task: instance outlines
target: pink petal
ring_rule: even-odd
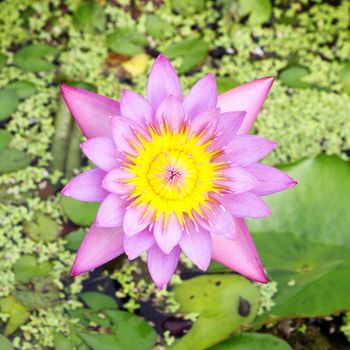
[[[143,126],[147,120],[151,122],[152,116],[152,108],[146,99],[141,95],[135,92],[128,90],[123,90],[120,103],[120,107],[121,115],[126,118],[134,121]]]
[[[223,185],[236,194],[248,191],[254,188],[260,184],[255,177],[248,171],[241,167],[237,166],[231,167],[222,170],[222,174],[225,180],[218,180],[214,182],[218,184]]]
[[[224,211],[220,209],[220,210],[217,211],[215,216],[211,219],[212,225],[210,232],[213,233],[223,235],[228,237],[232,239],[234,239],[236,235],[236,229],[234,220],[230,212],[228,211]]]
[[[212,258],[218,262],[257,282],[267,283],[268,281],[263,268],[252,238],[243,219],[236,219],[237,223],[237,235],[235,240],[232,240],[220,235],[212,234]]]
[[[220,116],[220,110],[215,108],[216,109],[207,110],[199,114],[189,121],[190,128],[190,132],[197,135],[205,131],[205,133],[201,139],[204,142],[208,140],[214,133],[216,129]]]
[[[165,225],[164,222],[164,217],[162,213],[161,215],[156,221],[154,227],[154,236],[157,243],[159,247],[165,254],[169,254],[169,253],[179,242],[181,238],[182,233],[182,229],[178,220],[175,215],[171,214],[168,219]]]
[[[211,237],[208,231],[198,227],[198,231],[192,230],[189,232],[184,232],[180,242],[180,246],[185,255],[199,268],[204,271],[206,271],[211,261],[212,249]]]
[[[103,136],[111,137],[111,133],[109,123],[109,115],[119,115],[119,102],[90,91],[76,88],[63,84],[60,87],[64,99],[71,112],[83,133],[88,138]]]
[[[154,237],[152,232],[151,232],[147,229],[146,229],[133,236],[129,237],[125,236],[124,239],[124,248],[125,252],[127,255],[129,260],[132,260],[136,258],[145,251],[152,247],[155,242]]]
[[[184,120],[184,111],[181,103],[176,97],[172,96],[167,96],[162,102],[158,108],[156,114],[156,123],[164,126],[164,122],[165,120],[170,130],[173,131],[179,132],[183,124]]]
[[[147,262],[149,271],[152,278],[154,282],[158,288],[163,289],[167,284],[174,273],[178,264],[180,252],[180,247],[175,247],[168,255],[164,254],[155,243],[148,251],[147,258]]]
[[[180,82],[175,70],[169,61],[165,56],[161,54],[155,61],[153,65],[148,79],[147,86],[147,98],[154,111],[156,111],[161,103],[166,97],[171,95],[181,100],[182,96],[182,92]]]
[[[208,74],[199,80],[191,89],[186,96],[184,100],[183,105],[187,119],[191,119],[198,115],[206,110],[211,109],[217,107],[217,91],[215,77],[213,74]]]
[[[234,111],[247,111],[246,117],[239,130],[238,134],[243,134],[248,133],[256,118],[270,90],[274,80],[274,77],[265,77],[247,83],[232,89],[229,91],[222,94],[218,97],[217,107],[221,109],[222,113]]]
[[[92,226],[86,235],[77,253],[72,270],[71,275],[75,276],[91,270],[102,265],[111,260],[117,257],[123,253],[123,232],[121,228],[108,228]]]
[[[258,195],[265,195],[282,191],[289,188],[293,187],[297,182],[287,174],[280,170],[270,166],[264,164],[256,163],[245,168],[252,173],[259,182],[258,187],[254,188],[252,192]]]
[[[221,197],[220,201],[224,206],[233,216],[238,217],[249,217],[256,218],[265,217],[271,215],[271,212],[267,205],[260,197],[253,193],[249,192],[245,192],[240,194],[226,194]]]
[[[124,231],[127,236],[131,236],[136,234],[140,232],[149,226],[153,213],[146,212],[146,208],[143,207],[129,206],[125,212],[123,224]]]
[[[239,135],[234,137],[225,150],[224,158],[228,160],[235,165],[245,166],[259,161],[270,153],[276,146],[275,142],[267,139],[252,135]]]
[[[115,145],[111,138],[103,137],[95,137],[97,138],[92,138],[82,143],[80,146],[85,155],[98,167],[106,171],[109,171],[118,166],[121,155],[117,150]]]
[[[118,168],[109,172],[103,179],[102,183],[102,187],[107,191],[119,194],[125,194],[130,192],[134,187],[128,184],[127,184],[126,180],[134,177],[135,175],[128,171],[123,169]]]
[[[96,226],[107,227],[118,227],[122,225],[126,206],[125,200],[121,199],[120,195],[115,194],[111,193],[104,199],[99,208],[95,222]]]
[[[108,194],[106,190],[102,188],[101,184],[104,177],[106,173],[98,168],[96,168],[86,171],[75,177],[65,186],[61,192],[62,195],[74,198],[81,201],[92,202],[99,202],[103,200]]]

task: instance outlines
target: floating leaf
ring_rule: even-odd
[[[0,334],[0,349],[3,350],[14,350],[14,348],[12,344],[4,335]]]
[[[132,77],[136,77],[144,73],[147,68],[148,63],[149,59],[149,56],[144,53],[141,53],[134,56],[130,59],[121,63],[121,64],[125,71],[129,73]]]
[[[5,149],[10,143],[12,136],[8,131],[4,130],[0,130],[0,149],[3,153],[4,152],[3,149]]]
[[[75,200],[69,197],[62,197],[61,201],[63,210],[67,216],[71,221],[77,225],[82,226],[90,226],[95,219],[99,205],[99,203],[83,202]]]
[[[145,37],[141,34],[135,31],[135,29],[129,28],[118,28],[112,33],[107,36],[106,39],[107,46],[113,51],[122,55],[128,56],[132,56],[137,54],[143,51],[143,47],[147,45],[148,43]]]
[[[7,61],[7,57],[3,54],[0,54],[0,69],[1,69],[5,66]]]
[[[350,95],[350,61],[345,64],[344,64],[343,68],[340,73],[340,82],[342,83],[344,91],[348,94]]]
[[[249,15],[249,23],[253,25],[257,25],[262,24],[266,22],[270,19],[272,13],[272,9],[271,0],[239,0],[239,10],[240,16],[244,16]]]
[[[208,350],[262,350],[292,350],[291,346],[288,343],[281,339],[269,334],[251,333],[243,333],[234,336],[212,347]]]
[[[34,277],[38,277],[47,275],[51,271],[52,267],[51,263],[45,262],[39,264],[36,257],[31,255],[26,255],[19,258],[13,266],[13,270],[17,281],[26,283],[33,279]]]
[[[309,73],[308,69],[304,67],[298,65],[288,66],[285,70],[284,69],[281,73],[279,77],[283,84],[290,88],[307,88],[312,86],[312,83],[303,81],[303,80]]]
[[[187,39],[174,44],[164,51],[165,55],[170,59],[173,59],[179,57],[183,57],[183,62],[178,72],[183,73],[187,72],[191,70],[201,63],[207,55],[209,51],[209,47],[206,42],[200,39]]]
[[[14,63],[21,68],[27,70],[35,72],[48,71],[53,70],[57,67],[53,63],[46,61],[45,58],[50,55],[54,55],[58,53],[58,49],[54,47],[44,44],[37,44],[33,45],[28,45],[17,51],[14,57]]]
[[[216,77],[216,80],[218,92],[220,94],[225,92],[231,89],[240,85],[240,83],[236,81],[226,77]]]
[[[29,316],[29,313],[27,308],[16,300],[13,296],[9,296],[0,299],[0,310],[1,312],[9,315],[9,318],[3,333],[5,335],[9,335],[13,333],[18,327],[25,323]]]
[[[80,296],[84,303],[88,305],[95,312],[106,309],[111,309],[118,308],[118,303],[117,305],[116,300],[109,296],[98,292],[85,292],[80,294]]]
[[[205,349],[225,339],[235,331],[241,327],[250,323],[255,317],[257,311],[259,300],[259,293],[257,288],[250,282],[241,276],[235,275],[221,275],[207,275],[201,276],[188,280],[174,288],[175,297],[181,306],[180,311],[184,313],[199,313],[199,318],[194,324],[187,334],[173,345],[172,349],[177,350],[182,350],[193,349],[193,344],[196,344],[196,349]]]
[[[31,159],[28,154],[22,151],[13,149],[5,149],[7,150],[1,152],[0,155],[0,174],[8,173],[16,171],[26,167],[27,166],[31,163]]]
[[[0,107],[1,105],[0,112],[0,121],[2,121],[8,118],[15,110],[17,106],[18,102],[18,98],[16,92],[11,89],[7,88],[5,89],[0,89]]]
[[[19,99],[23,99],[29,97],[35,93],[36,91],[36,87],[33,83],[26,81],[14,81],[6,87],[15,91]]]
[[[200,12],[204,10],[205,8],[205,0],[194,0],[190,1],[186,0],[171,0],[171,4],[173,8],[179,12],[180,12],[185,15],[192,15]]]
[[[86,233],[85,230],[81,229],[74,231],[64,236],[64,238],[67,242],[66,244],[66,248],[73,251],[76,251],[79,247]]]
[[[146,19],[146,24],[145,22],[146,30],[147,32],[155,38],[162,40],[166,35],[172,32],[173,28],[169,23],[158,16],[156,15],[148,15]]]
[[[61,228],[59,224],[54,220],[48,216],[42,214],[38,214],[34,221],[29,221],[24,224],[24,232],[28,234],[29,237],[36,241],[40,241],[49,242],[53,241],[57,238]]]
[[[74,13],[73,18],[73,22],[76,28],[84,32],[101,32],[105,27],[106,21],[104,12],[102,8],[98,3],[94,2],[85,2],[80,5]]]

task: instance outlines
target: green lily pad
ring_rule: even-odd
[[[143,47],[147,45],[148,43],[145,37],[141,34],[137,32],[133,28],[129,28],[123,27],[125,28],[119,28],[117,29],[106,37],[106,41],[107,45],[112,51],[125,56],[133,56],[143,51]]]
[[[243,333],[234,336],[212,347],[208,350],[262,350],[292,350],[291,346],[283,340],[279,338],[269,334],[251,333]]]
[[[11,334],[29,318],[29,312],[27,308],[16,300],[13,296],[9,296],[0,299],[0,311],[9,315],[9,319],[8,320],[5,328],[3,332],[6,336]]]
[[[0,150],[2,150],[6,148],[9,145],[12,138],[12,137],[11,133],[5,130],[0,130]]]
[[[85,2],[80,5],[75,12],[73,16],[73,22],[77,29],[86,32],[100,32],[104,30],[106,22],[105,15],[103,10],[101,6],[96,2]]]
[[[5,350],[14,350],[14,348],[12,344],[4,335],[0,334],[0,349]]]
[[[26,167],[27,166],[31,163],[31,159],[28,154],[22,151],[14,149],[6,149],[0,153],[0,174],[8,173],[16,171]]]
[[[340,82],[342,83],[344,91],[348,94],[350,95],[350,61],[345,64],[344,64],[343,68],[340,73]]]
[[[36,87],[33,83],[26,81],[14,81],[6,87],[15,91],[19,99],[23,99],[29,97],[35,93],[36,91]]]
[[[56,67],[53,63],[49,62],[45,59],[47,56],[51,56],[56,54],[59,52],[57,48],[44,44],[37,44],[33,45],[29,45],[24,47],[17,51],[14,57],[14,64],[23,69],[35,72],[50,71],[56,69]]]
[[[28,234],[29,237],[36,241],[40,241],[49,242],[53,241],[57,238],[59,233],[61,229],[60,225],[54,220],[48,216],[42,214],[38,214],[34,221],[29,221],[24,224],[24,232]]]
[[[5,66],[7,61],[7,57],[3,54],[0,54],[0,69],[1,69]]]
[[[204,10],[205,8],[205,0],[194,0],[190,1],[186,0],[171,0],[171,4],[174,9],[178,11],[182,14],[186,15],[186,16],[195,14],[200,12]]]
[[[243,17],[249,14],[249,18],[248,22],[253,25],[257,25],[262,24],[266,22],[270,19],[272,13],[272,9],[271,0],[239,0],[239,15]]]
[[[209,51],[209,47],[206,42],[201,39],[187,39],[180,42],[176,43],[172,45],[167,49],[166,49],[164,53],[169,59],[173,59],[179,57],[183,57],[183,62],[178,72],[181,74],[189,71],[196,67],[204,60],[207,55]]]
[[[220,94],[225,92],[231,89],[240,85],[240,83],[236,81],[226,77],[216,77],[216,80],[218,92]]]
[[[52,267],[51,263],[47,262],[41,263],[39,264],[36,257],[31,255],[26,255],[19,258],[13,266],[13,270],[17,281],[26,283],[32,280],[33,278],[46,276],[50,271]]]
[[[312,86],[312,83],[308,82],[306,82],[303,80],[309,73],[308,69],[304,67],[298,65],[288,66],[285,70],[284,69],[281,73],[279,77],[283,84],[290,88],[308,88]]]
[[[79,247],[86,233],[85,230],[81,229],[74,231],[64,236],[64,238],[66,241],[66,248],[72,251],[76,251]]]
[[[18,98],[16,92],[11,89],[7,88],[3,89],[0,89],[0,107],[1,105],[0,112],[0,121],[2,121],[8,118],[15,110],[17,106],[18,102]]]
[[[248,324],[255,318],[259,302],[259,293],[257,288],[250,282],[241,276],[235,275],[221,275],[204,275],[188,280],[174,288],[175,297],[181,306],[180,311],[184,313],[194,312],[199,314],[199,318],[185,336],[176,342],[171,348],[175,350],[188,350],[193,349],[193,343],[199,349],[205,349],[225,339],[234,332],[239,330],[243,326]]]
[[[62,197],[61,201],[63,210],[64,212],[71,221],[77,225],[82,226],[90,226],[95,219],[99,205],[99,203],[85,202],[81,202],[73,199],[69,197]]]
[[[167,22],[158,16],[156,15],[148,15],[146,19],[145,25],[146,27],[146,31],[155,38],[159,39],[163,39],[166,35],[167,34],[172,32],[173,31],[173,27]]]
[[[81,293],[80,297],[84,302],[86,304],[90,307],[90,309],[96,312],[106,309],[111,309],[118,308],[118,304],[117,304],[116,300],[109,296],[98,292],[83,292],[85,293]]]

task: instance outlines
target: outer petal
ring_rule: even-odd
[[[71,275],[75,276],[91,270],[102,265],[115,258],[123,253],[123,232],[121,228],[107,228],[92,226],[86,235],[79,249],[74,262]]]
[[[123,90],[120,103],[120,109],[122,116],[138,123],[141,125],[145,124],[146,120],[151,121],[152,115],[152,108],[146,99],[141,95],[135,92],[128,90]]]
[[[106,190],[110,192],[121,194],[125,194],[129,192],[133,189],[133,186],[127,184],[125,180],[129,178],[133,178],[135,175],[125,170],[117,168],[108,173],[103,179],[102,183],[102,187]]]
[[[252,238],[245,223],[242,219],[236,219],[238,228],[237,232],[237,236],[235,240],[232,240],[220,235],[212,235],[212,258],[216,261],[257,282],[267,283],[268,281],[263,268]]]
[[[81,201],[94,202],[99,202],[103,200],[108,194],[106,190],[102,188],[101,184],[106,172],[97,168],[95,168],[84,172],[74,178],[65,186],[61,192],[62,195],[74,198]]]
[[[163,214],[156,220],[154,227],[154,236],[157,243],[159,247],[165,254],[169,254],[172,249],[178,244],[181,238],[182,234],[182,229],[175,215],[171,214],[167,222],[164,225]]]
[[[252,135],[239,135],[234,137],[233,137],[232,141],[228,144],[225,153],[227,153],[223,156],[235,165],[245,166],[259,161],[271,152],[276,146],[275,142],[267,139]]]
[[[63,84],[60,87],[64,99],[71,112],[83,133],[88,138],[106,136],[110,137],[111,133],[109,123],[109,115],[119,115],[119,102],[90,91],[76,88]]]
[[[238,134],[243,134],[248,133],[255,120],[257,115],[261,109],[264,102],[270,90],[274,80],[274,77],[264,77],[247,83],[232,89],[224,93],[219,96],[217,105],[221,110],[222,112],[239,111],[247,111],[246,117],[239,130]]]
[[[179,132],[184,121],[184,117],[185,117],[183,108],[181,103],[175,96],[169,96],[164,99],[160,105],[157,110],[155,120],[156,118],[156,123],[160,125],[164,125],[164,121],[166,121],[168,126],[169,126],[170,130],[174,131]]]
[[[223,195],[220,199],[221,202],[228,211],[230,211],[233,216],[238,217],[249,217],[256,218],[265,217],[271,215],[271,212],[266,203],[258,196],[253,193],[249,192],[239,194],[235,194]]]
[[[161,54],[155,61],[153,65],[148,79],[147,86],[147,96],[148,100],[152,107],[155,112],[164,99],[164,98],[171,95],[179,99],[183,98],[182,97],[182,92],[180,82],[175,70],[169,61],[165,56]]]
[[[216,86],[215,77],[213,74],[208,74],[199,80],[191,89],[186,96],[184,100],[183,105],[187,118],[191,119],[198,115],[206,110],[215,108],[217,105],[217,90]]]
[[[85,155],[97,166],[105,171],[109,171],[117,167],[119,163],[121,156],[111,138],[103,137],[95,137],[97,138],[92,138],[82,143],[80,146]]]
[[[297,182],[287,174],[280,170],[270,166],[264,164],[256,163],[245,168],[252,173],[259,182],[258,186],[252,190],[255,194],[260,195],[265,195],[273,193],[282,191],[294,186]]]
[[[151,232],[147,229],[146,229],[141,232],[133,236],[129,237],[125,236],[124,239],[124,248],[125,252],[127,255],[129,260],[132,260],[136,258],[142,253],[152,247],[155,242],[153,232]]]
[[[231,213],[227,211],[219,210],[218,210],[214,218],[212,218],[212,226],[210,230],[211,233],[223,235],[228,237],[232,239],[235,239],[236,233],[236,228],[234,220]]]
[[[199,227],[198,232],[194,230],[190,232],[185,232],[182,236],[180,243],[180,247],[187,257],[199,268],[204,271],[207,270],[211,260],[212,250],[211,236],[210,236],[209,232]]]
[[[151,276],[153,280],[158,288],[163,289],[167,284],[174,273],[178,264],[180,252],[180,248],[176,247],[167,255],[162,252],[156,244],[154,244],[153,247],[148,250],[147,259],[148,268]]]
[[[151,217],[152,217],[151,213],[147,213],[145,208],[143,207],[130,206],[126,209],[123,224],[124,231],[126,235],[130,237],[131,236],[136,234],[142,231],[147,227],[148,227],[151,221]]]
[[[126,206],[125,200],[121,199],[120,195],[115,194],[111,193],[104,199],[99,208],[95,222],[96,226],[105,227],[118,227],[122,225]]]

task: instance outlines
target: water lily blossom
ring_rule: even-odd
[[[296,182],[284,172],[259,162],[275,148],[276,143],[264,138],[247,134],[263,104],[273,83],[273,77],[266,77],[252,81],[218,96],[214,74],[209,74],[200,79],[184,97],[178,76],[170,63],[164,55],[160,55],[153,65],[147,83],[147,98],[133,91],[122,90],[120,102],[94,93],[65,85],[61,86],[63,97],[87,140],[81,144],[81,149],[96,167],[73,178],[62,190],[62,194],[83,201],[101,203],[94,223],[83,240],[76,257],[71,275],[77,275],[91,270],[125,253],[131,261],[146,251],[148,268],[152,279],[159,288],[164,288],[175,271],[182,251],[200,270],[206,270],[213,259],[255,281],[268,282],[252,239],[243,218],[258,218],[270,215],[270,211],[262,196],[292,187]]]

